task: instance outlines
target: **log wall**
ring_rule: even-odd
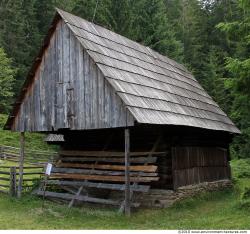
[[[216,147],[192,147],[189,146],[185,147],[172,147],[172,162],[173,178],[173,182],[174,188],[194,184],[198,184],[203,182],[218,181],[216,180],[231,179],[231,173],[230,166],[228,160],[228,150],[224,148]]]

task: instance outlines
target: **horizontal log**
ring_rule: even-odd
[[[41,175],[45,173],[42,172],[23,172],[23,175]],[[0,176],[1,174],[4,175],[10,175],[10,172],[4,171],[0,171]],[[16,172],[16,175],[19,175],[19,172]]]
[[[44,173],[42,172],[24,172],[23,175],[44,175]],[[16,173],[17,175],[20,173]]]
[[[0,180],[7,181],[11,180],[8,178],[0,177]]]
[[[124,158],[112,158],[97,157],[93,158],[89,157],[61,157],[58,159],[64,162],[66,161],[73,162],[95,162],[93,161],[100,162],[109,162],[120,163],[124,163]],[[157,159],[157,157],[137,157],[135,158],[130,158],[130,162],[133,163],[155,163]]]
[[[81,156],[98,157],[123,157],[125,156],[124,152],[103,151],[76,151],[68,150],[64,150],[59,152],[59,155],[72,156]],[[130,152],[130,156],[146,156],[150,154],[151,155],[159,155],[166,154],[166,152]]]
[[[23,169],[42,169],[45,167],[41,166],[24,166]],[[0,169],[4,168],[8,168],[15,167],[17,169],[19,169],[19,166],[0,166]]]
[[[126,173],[123,171],[117,171],[99,170],[92,170],[84,169],[66,168],[59,168],[54,167],[52,170],[52,173],[74,173],[83,174],[100,175],[107,175],[114,176],[119,175],[123,175]],[[143,176],[141,177],[148,176],[155,176],[159,175],[157,173],[153,173],[137,172],[130,172],[130,175],[133,176]]]
[[[105,164],[105,165],[96,164],[70,163],[58,163],[57,165],[58,167],[73,168],[80,168],[97,169],[112,170],[123,171],[125,170],[125,166],[119,165],[109,165]],[[129,167],[130,171],[135,171],[150,172],[154,172],[157,170],[157,166],[153,165],[146,165],[144,166],[138,165],[134,166],[131,166]]]
[[[123,184],[115,184],[101,183],[97,183],[85,181],[81,182],[82,181],[69,181],[53,180],[49,180],[48,179],[47,184],[59,185],[70,186],[79,186],[95,188],[113,190],[117,190],[124,191],[125,189],[125,185]],[[148,185],[142,185],[134,184],[130,186],[131,190],[137,192],[148,192],[150,188],[150,186]]]
[[[41,172],[24,172],[23,175],[42,175],[45,173]],[[1,174],[4,175],[10,175],[10,172],[2,171],[0,171],[0,176]],[[16,172],[16,175],[19,175],[19,172]]]
[[[96,198],[92,197],[79,195],[75,195],[67,193],[62,193],[52,192],[46,191],[44,194],[44,192],[39,190],[38,192],[37,190],[37,195],[48,197],[63,199],[68,200],[72,200],[72,199],[85,202],[95,203],[109,205],[120,206],[121,203],[122,202],[109,199]],[[132,203],[131,205],[134,207],[137,207],[141,204],[137,203]]]
[[[0,184],[0,188],[1,187],[9,188],[9,185],[4,184]]]
[[[10,175],[10,172],[2,171],[0,171],[0,174],[6,175]]]
[[[122,182],[126,181],[124,176],[109,176],[93,175],[89,175],[71,174],[66,174],[52,173],[50,177],[51,179],[55,178],[60,179],[66,179],[87,180],[107,181]],[[147,182],[156,181],[160,178],[158,177],[135,177],[131,176],[130,179],[131,182]]]

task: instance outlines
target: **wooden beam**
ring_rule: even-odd
[[[75,196],[76,197],[73,197],[68,206],[70,209],[73,205],[76,198],[77,200],[78,195],[79,197],[83,189],[83,186],[81,186],[78,190]]]
[[[126,176],[119,176],[97,175],[93,175],[85,174],[87,175],[81,174],[77,174],[69,173],[71,174],[63,173],[52,173],[50,177],[52,179],[68,179],[85,180],[104,181],[122,182],[126,182]],[[130,176],[130,181],[133,182],[145,182],[158,181],[159,179],[159,177],[145,177],[135,177]]]
[[[58,159],[64,162],[95,162],[93,161],[100,162],[104,162],[109,163],[107,162],[118,163],[124,163],[125,161],[125,156],[124,158],[106,157],[94,157],[96,158],[90,157],[74,157],[70,156],[62,157],[62,156]],[[148,157],[144,156],[146,157],[136,157],[130,158],[130,162],[133,163],[154,163],[157,161],[157,157]]]
[[[73,198],[76,200],[86,202],[95,203],[99,203],[101,204],[118,206],[120,205],[120,202],[115,200],[98,198],[86,196],[78,195],[80,196],[75,197],[75,195],[67,193],[62,193],[46,191],[45,193],[45,197],[49,197],[58,198],[66,200],[72,200]],[[39,190],[39,191],[36,192],[37,195],[43,196],[43,194],[44,192]],[[141,204],[137,203],[132,203],[133,208],[134,207],[137,207]]]
[[[25,133],[23,132],[21,132],[20,137],[20,150],[19,167],[19,177],[18,186],[17,197],[20,198],[22,193],[23,174],[24,155],[25,139]]]
[[[129,171],[130,163],[130,132],[128,128],[126,128],[124,133],[125,139],[125,214],[126,216],[130,216],[131,210],[130,191],[130,169]]]
[[[87,169],[69,168],[65,168],[55,167],[52,169],[52,173],[59,173],[72,174],[70,173],[77,174],[102,175],[109,175],[113,176],[124,175],[124,171],[117,171],[103,170]],[[154,173],[148,172],[150,173],[140,172],[130,172],[130,175],[133,176],[140,176],[142,177],[147,176],[145,177],[157,176],[158,174],[159,173]]]
[[[88,164],[80,163],[65,163],[61,162],[56,165],[57,167],[72,168],[82,168],[93,169],[91,168],[98,169],[108,170],[121,171],[125,171],[125,166],[123,165],[119,165],[101,164],[96,164],[92,163]],[[157,166],[153,165],[142,165],[144,166],[138,165],[139,166],[135,165],[129,167],[130,171],[135,171],[150,172],[154,172],[157,170]]]
[[[103,189],[114,190],[125,191],[125,185],[123,184],[114,184],[94,182],[82,181],[70,181],[52,180],[48,180],[48,184],[62,185],[67,186],[76,186],[76,187],[80,186],[94,188]],[[140,185],[136,184],[131,186],[131,190],[135,191],[136,192],[148,192],[150,187],[149,185]]]
[[[124,157],[125,155],[125,153],[124,152],[106,151],[79,151],[67,150],[63,150],[59,152],[59,155],[72,156],[77,156],[96,157]],[[141,151],[134,152],[130,152],[130,156],[142,156],[155,155],[159,156],[160,155],[165,155],[166,153],[165,151],[161,151],[157,152],[155,150],[153,151],[148,151],[150,152],[145,151],[139,152]]]

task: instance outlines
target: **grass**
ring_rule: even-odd
[[[91,206],[86,206],[79,208],[73,208],[69,209],[65,206],[46,201],[44,205],[42,200],[29,194],[24,195],[20,200],[11,198],[4,194],[0,194],[0,229],[100,229],[250,229],[250,198],[245,196],[250,189],[250,159],[242,159],[240,160],[232,160],[233,175],[235,184],[234,189],[210,193],[205,193],[193,198],[190,198],[178,203],[171,208],[163,209],[140,209],[133,213],[132,217],[128,218],[118,214],[117,209],[103,208]],[[43,142],[45,136],[41,134],[26,133],[26,147],[30,149],[50,151],[55,149]],[[2,129],[6,119],[6,115],[0,115],[0,145],[19,146],[19,134],[6,131]],[[6,165],[10,166],[10,164],[5,162],[0,162],[1,165]]]
[[[64,206],[55,204],[47,201],[42,209],[42,200],[27,195],[22,200],[11,199],[5,195],[0,196],[0,220],[2,229],[205,229],[250,229],[250,210],[239,207],[239,195],[233,191],[228,190],[221,192],[217,192],[210,194],[204,194],[198,197],[181,202],[173,207],[168,209],[156,210],[148,209],[140,210],[134,214],[130,219],[118,214],[116,210],[86,207],[69,209]]]
[[[245,188],[250,188],[250,177],[235,177],[235,187],[234,189],[202,194],[196,197],[187,199],[170,208],[164,209],[139,209],[131,218],[127,218],[122,215],[119,215],[115,209],[86,206],[79,208],[73,208],[69,209],[65,206],[46,201],[44,207],[41,199],[26,194],[21,200],[12,199],[5,195],[0,195],[0,217],[1,229],[250,229],[250,199],[243,200],[241,195]],[[240,168],[241,163],[245,167],[245,163],[233,161],[233,172]]]
[[[52,146],[47,144],[48,143],[44,142],[44,139],[46,135],[37,133],[26,133],[25,136],[25,147],[28,149],[33,150],[50,151],[54,151],[55,147]],[[20,134],[16,132],[6,131],[8,130],[3,130],[4,125],[7,119],[7,115],[1,114],[0,115],[0,145],[3,145],[15,147],[19,147],[19,142]]]

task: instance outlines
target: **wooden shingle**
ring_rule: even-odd
[[[43,59],[37,69],[40,77],[46,76],[38,86],[35,82],[33,91],[40,97],[39,107],[40,109],[37,113],[32,110],[32,105],[37,101],[37,96],[26,95],[18,100],[22,104],[14,107],[13,114],[15,118],[9,119],[6,125],[6,129],[36,131],[50,131],[54,129],[67,128],[76,130],[131,126],[136,122],[146,124],[178,125],[225,131],[235,133],[241,133],[238,129],[201,86],[189,71],[182,65],[140,44],[95,24],[61,10],[57,9],[57,13],[53,22],[54,32],[45,39],[50,41],[47,51],[43,51]],[[41,126],[36,126],[36,121],[24,121],[23,112],[29,118],[41,118]],[[44,91],[51,88],[53,98],[48,97]],[[29,85],[36,79],[30,77]],[[70,105],[74,105],[73,109],[69,110]],[[70,93],[73,88],[75,93]],[[46,67],[46,58],[48,63]]]

